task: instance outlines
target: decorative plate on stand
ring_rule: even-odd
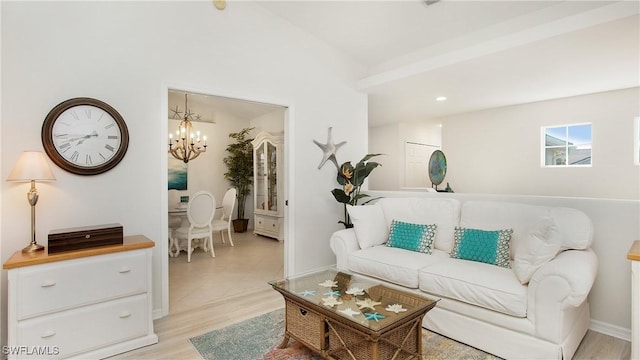
[[[437,185],[441,184],[445,178],[447,165],[446,158],[444,154],[441,150],[435,150],[432,154],[429,161],[428,166],[428,171],[429,177],[433,185],[435,185],[437,190]]]

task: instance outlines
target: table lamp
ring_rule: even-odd
[[[44,246],[37,244],[36,240],[35,223],[35,206],[38,200],[38,193],[34,183],[37,181],[53,181],[55,178],[47,161],[43,153],[39,151],[24,151],[18,159],[14,167],[8,176],[7,181],[22,182],[30,181],[31,185],[30,191],[27,194],[28,201],[31,206],[31,243],[21,251],[24,253],[30,253],[44,250]]]

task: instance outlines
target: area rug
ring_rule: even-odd
[[[276,349],[282,340],[284,332],[284,308],[272,312],[194,337],[189,340],[201,357],[206,360],[318,360],[322,358],[291,339],[286,349]],[[422,341],[423,351],[422,360],[469,359],[495,360],[499,358],[483,352],[479,350],[423,329]]]

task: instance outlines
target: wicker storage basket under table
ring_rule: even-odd
[[[352,296],[345,293],[348,284],[342,284],[338,287],[331,289],[340,294],[339,300],[343,304],[336,306],[323,306],[323,297],[328,296],[322,288],[311,290],[324,278],[331,278],[336,275],[334,269],[291,280],[285,280],[270,284],[284,296],[286,313],[285,318],[286,327],[284,340],[279,347],[284,348],[291,337],[328,359],[371,360],[388,359],[420,359],[422,351],[421,344],[422,320],[426,313],[435,306],[436,301],[380,285],[368,286],[362,296]],[[368,298],[380,303],[372,309],[361,309],[362,313],[352,317],[339,312],[347,307],[357,309],[356,302]],[[402,304],[405,311],[396,314],[386,310],[387,305]],[[383,316],[382,320],[366,320],[364,314],[367,310]],[[336,279],[346,274],[340,272]]]

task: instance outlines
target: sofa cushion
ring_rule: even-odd
[[[389,231],[387,227],[382,209],[377,203],[372,205],[356,206],[347,205],[347,210],[354,226],[354,230],[356,234],[356,238],[361,249],[365,249],[372,246],[384,244],[387,240]]]
[[[562,239],[562,243],[561,247],[564,249],[571,249],[584,250],[591,247],[593,238],[593,225],[591,219],[583,212],[577,209],[560,207],[550,207],[550,216],[555,220]]]
[[[519,282],[513,270],[484,263],[449,258],[443,259],[436,264],[426,266],[419,270],[419,288],[428,293],[460,301],[517,317],[526,317],[527,311],[527,287]]]
[[[437,226],[433,224],[429,225],[408,223],[400,221],[392,220],[388,241],[386,242],[386,246],[393,247],[430,254]]]
[[[435,237],[433,248],[449,252],[453,243],[454,227],[459,225],[460,217],[460,203],[457,199],[434,197],[426,197],[422,198],[386,198],[380,199],[377,203],[381,205],[388,228],[393,220],[419,224],[435,224],[438,226]]]
[[[418,288],[418,270],[430,264],[436,264],[444,259],[448,258],[447,254],[441,251],[433,251],[432,255],[395,248],[393,248],[382,245],[352,252],[349,256],[348,266],[350,271],[377,278],[410,288]]]
[[[548,216],[540,219],[529,233],[526,240],[521,248],[522,251],[515,254],[513,268],[518,278],[522,284],[527,284],[537,269],[547,262],[554,258],[561,250],[562,237],[554,220]]]
[[[460,227],[472,228],[484,230],[491,230],[512,228],[513,232],[511,240],[511,258],[514,258],[515,253],[519,252],[522,244],[526,239],[530,231],[538,220],[543,217],[548,216],[550,210],[546,207],[517,203],[489,201],[468,201],[463,204],[461,212]]]
[[[507,268],[510,268],[510,242],[513,229],[506,229],[491,231],[455,227],[454,243],[450,256],[454,258],[476,261],[495,265]]]

